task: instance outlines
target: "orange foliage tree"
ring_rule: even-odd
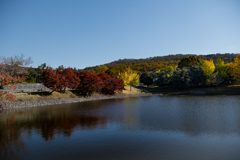
[[[2,90],[3,88],[7,90],[14,91],[16,88],[15,84],[18,80],[18,78],[13,77],[7,72],[5,72],[0,73],[0,86]],[[0,102],[5,101],[14,101],[16,96],[11,93],[7,91],[0,91]]]

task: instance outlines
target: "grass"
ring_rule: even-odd
[[[66,93],[55,92],[51,93],[51,91],[45,91],[43,92],[39,92],[23,93],[14,93],[15,97],[16,96],[15,100],[18,101],[36,100],[47,100],[60,99],[72,98],[76,98],[80,97],[76,95],[70,91],[66,91]]]
[[[118,94],[143,94],[147,93],[158,94],[160,93],[164,95],[240,95],[240,85],[227,85],[229,86],[214,87],[194,88],[176,89],[178,88],[162,88],[157,86],[149,87],[131,87],[131,91],[129,86],[125,87],[125,89],[120,93]],[[67,90],[66,93],[55,92],[51,93],[51,91],[36,92],[26,93],[14,93],[15,96],[16,94],[16,101],[40,100],[45,100],[62,99],[73,98],[77,98],[81,97],[76,92]],[[94,94],[91,96],[103,96],[105,95],[99,94]]]
[[[54,91],[55,92],[51,93],[53,91],[43,91],[24,93],[14,93],[15,97],[16,96],[15,100],[17,101],[21,101],[38,100],[49,100],[60,99],[75,98],[79,98],[83,96],[78,95],[74,90],[70,91],[71,90],[67,90],[66,93],[62,93]],[[145,93],[141,91],[143,90],[133,87],[132,86],[130,91],[130,87],[129,86],[124,88],[126,89],[122,91],[124,92],[117,93],[120,94],[143,94]],[[106,96],[101,94],[95,93],[91,96],[93,97],[102,96]]]
[[[15,100],[17,101],[21,101],[38,100],[49,100],[60,99],[75,98],[79,98],[83,96],[78,95],[74,90],[70,91],[71,90],[67,90],[66,93],[62,93],[54,91],[52,94],[51,91],[45,91],[39,92],[41,91],[36,92],[22,93],[14,93],[15,97],[16,96]],[[130,91],[130,87],[125,87],[125,90],[122,90],[124,91],[118,94],[143,94],[140,89],[134,88],[136,87],[131,87],[131,89]],[[91,96],[93,97],[102,96],[106,96],[101,94],[95,93]]]

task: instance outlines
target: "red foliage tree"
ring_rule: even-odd
[[[80,79],[72,72],[71,68],[67,68],[62,71],[63,70],[57,69],[57,71],[55,72],[51,69],[53,68],[51,68],[44,70],[42,73],[42,80],[45,86],[53,90],[54,91],[60,91],[64,90],[65,91],[67,87],[70,88],[74,89],[77,88],[80,83]]]
[[[15,83],[19,80],[17,78],[13,77],[7,72],[3,72],[1,73],[0,74],[0,87],[6,89],[13,91],[16,89]],[[16,96],[11,93],[10,93],[7,91],[0,91],[0,102],[3,101],[14,101]]]
[[[64,93],[67,87],[70,88],[75,89],[79,86],[80,82],[80,80],[72,70],[71,68],[67,68],[63,70],[63,71],[59,69],[56,72],[56,74],[59,80],[59,84],[58,82],[57,87],[60,91],[63,90],[64,90]]]
[[[109,94],[112,95],[116,93],[116,91],[122,91],[124,88],[124,83],[121,79],[116,77],[117,76],[111,75],[109,75],[105,73],[99,73],[99,75],[97,75],[101,78],[103,85],[101,91],[101,93],[105,94]]]
[[[43,71],[41,77],[43,84],[48,88],[54,91],[57,91],[58,90],[57,85],[59,82],[59,78],[55,72],[54,72],[52,68],[48,68],[44,70]]]
[[[88,72],[82,71],[78,72],[74,72],[81,81],[80,85],[77,88],[77,89],[81,95],[86,96],[91,96],[93,92],[100,92],[102,88],[102,81],[100,77],[99,78],[98,74],[87,71]]]

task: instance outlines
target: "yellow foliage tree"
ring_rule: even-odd
[[[228,73],[232,76],[235,81],[240,82],[240,55],[238,55],[234,60],[234,62],[232,63],[228,63],[227,65],[228,69]]]
[[[215,70],[215,66],[213,62],[213,60],[208,60],[210,61],[206,60],[203,60],[202,69],[204,73],[204,75],[208,78],[212,75]]]
[[[215,82],[215,78],[217,74],[218,73],[213,74],[213,73],[215,70],[215,66],[213,62],[213,60],[208,60],[210,61],[206,60],[203,60],[202,67],[202,71],[203,69],[204,74],[206,77],[207,78],[206,83],[208,85],[215,83],[214,80]]]
[[[134,86],[138,84],[139,82],[139,74],[138,76],[137,72],[134,71],[129,67],[123,72],[118,73],[120,79],[121,78],[124,82],[124,86],[130,86],[130,90],[131,90],[131,86]]]

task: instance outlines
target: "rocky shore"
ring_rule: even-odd
[[[109,99],[122,98],[133,97],[148,96],[152,96],[154,95],[150,93],[147,94],[146,94],[122,95],[104,96],[95,97],[79,98],[62,99],[50,100],[42,100],[24,101],[6,102],[1,102],[0,105],[0,110],[14,109],[17,108],[34,107],[39,106],[54,105],[61,104],[74,103],[88,101],[98,100]],[[162,95],[160,94],[153,94],[155,95]]]

